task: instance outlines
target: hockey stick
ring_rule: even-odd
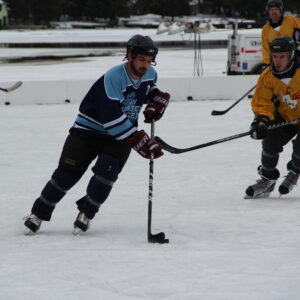
[[[22,85],[22,83],[23,82],[19,81],[17,82],[11,86],[7,88],[1,88],[0,86],[0,90],[6,92],[10,92],[16,89]]]
[[[160,138],[158,136],[154,137],[154,140],[160,144],[164,150],[165,150],[171,153],[178,154],[195,150],[213,145],[229,141],[235,139],[236,139],[250,135],[252,133],[250,131],[246,132],[223,138],[206,143],[187,148],[177,148],[172,146],[168,144]],[[268,126],[268,130],[272,130],[278,128],[286,126],[300,122],[300,118],[297,119],[288,121],[285,121]]]
[[[249,90],[240,98],[233,103],[230,107],[225,110],[222,111],[214,110],[211,112],[211,115],[215,116],[219,115],[223,115],[225,114],[235,106],[245,97],[252,91],[256,88],[256,85],[254,86]]]
[[[151,232],[152,214],[152,206],[153,186],[153,180],[154,160],[154,156],[152,152],[151,155],[149,165],[149,183],[148,204],[148,223],[147,232],[148,242],[151,243],[161,243],[159,244],[169,243],[169,240],[165,238],[165,234],[166,233],[162,232],[156,234],[152,234]],[[153,120],[151,124],[151,139],[155,138],[154,137],[154,127],[155,121]]]
[[[206,143],[187,148],[177,148],[172,146],[168,144],[159,137],[157,136],[154,137],[154,140],[160,144],[164,150],[165,150],[171,153],[178,154],[191,151],[202,148],[206,147],[220,143],[228,141],[250,135],[250,132],[245,132],[243,133],[242,133],[227,137],[216,140]]]

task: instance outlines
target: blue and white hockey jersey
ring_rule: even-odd
[[[80,105],[79,113],[71,130],[89,131],[101,136],[111,136],[118,140],[125,139],[137,131],[138,121],[138,117],[143,104],[147,101],[147,97],[148,93],[156,89],[157,73],[151,65],[138,82],[132,80],[126,68],[126,62],[111,69],[95,82],[86,95]]]

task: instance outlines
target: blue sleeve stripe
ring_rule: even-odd
[[[117,126],[113,127],[112,126],[109,130],[108,128],[107,130],[111,136],[116,136],[131,129],[134,126],[128,118],[125,122]]]
[[[78,116],[75,121],[77,125],[83,125],[85,127],[90,128],[103,132],[107,132],[102,125],[98,125],[90,121],[85,119],[80,116]]]

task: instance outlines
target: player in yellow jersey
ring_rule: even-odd
[[[256,184],[249,186],[246,190],[246,198],[253,198],[266,196],[274,190],[276,182],[280,175],[279,171],[276,167],[279,159],[279,154],[283,151],[283,147],[294,137],[293,144],[293,151],[291,161],[287,164],[288,174],[280,185],[279,190],[280,194],[288,194],[297,183],[300,172],[300,125],[291,125],[272,130],[267,130],[270,123],[275,120],[275,105],[272,100],[275,96],[278,101],[279,105],[277,109],[280,115],[283,120],[292,120],[300,118],[300,65],[296,63],[295,54],[295,44],[293,39],[288,36],[274,38],[270,45],[270,66],[266,68],[260,76],[257,83],[257,87],[251,103],[255,117],[251,125],[251,137],[254,139],[262,139],[262,149],[261,164],[258,168],[258,172],[261,177]]]
[[[292,16],[283,16],[283,4],[282,0],[268,0],[267,5],[267,10],[269,17],[269,23],[265,24],[262,30],[262,63],[266,65],[270,64],[270,44],[274,38],[281,36],[288,36],[293,37],[296,44],[296,55],[300,57],[300,19]]]

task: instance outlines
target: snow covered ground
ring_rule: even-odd
[[[0,300],[52,300],[63,299],[132,300],[137,299],[158,300],[294,300],[299,298],[300,286],[300,213],[299,186],[287,196],[279,198],[277,190],[267,199],[243,200],[245,188],[257,179],[256,169],[260,159],[261,143],[246,137],[183,154],[177,155],[167,153],[154,163],[153,233],[164,231],[170,240],[169,245],[149,244],[146,240],[149,162],[133,152],[107,201],[92,223],[91,229],[84,235],[76,237],[71,234],[74,220],[77,214],[75,201],[84,195],[86,186],[92,174],[90,168],[83,178],[58,205],[51,221],[43,223],[40,234],[28,237],[23,235],[23,217],[29,213],[33,202],[51,175],[56,166],[64,140],[78,110],[78,104],[57,105],[22,105],[0,106],[1,143],[0,148],[0,197],[1,201],[0,220]],[[244,100],[224,116],[214,117],[210,115],[212,109],[226,109],[233,101],[197,101],[171,102],[164,117],[156,126],[156,134],[176,147],[188,147],[248,130],[252,117],[248,99]],[[40,76],[41,80],[64,79],[68,77],[74,79],[86,76],[96,77],[96,65],[100,74],[113,64],[119,63],[121,55],[106,60],[65,63],[10,64],[2,66],[0,81],[9,78],[13,81]],[[193,70],[187,64],[191,62],[182,52],[162,50],[157,67],[161,77],[184,76]],[[281,181],[286,172],[285,166],[291,156],[291,145],[288,144],[280,160]],[[224,65],[217,61],[221,54],[205,62],[212,73],[219,72]],[[149,126],[140,121],[140,126],[149,132]],[[221,50],[217,49],[206,53],[210,55]]]
[[[64,60],[52,61],[34,61],[19,63],[1,63],[0,82],[14,81],[21,80],[25,81],[56,80],[83,80],[90,79],[95,80],[113,66],[122,62],[126,51],[121,51],[112,56],[108,56],[81,58],[72,58]],[[179,50],[162,49],[157,56],[157,64],[156,69],[160,78],[194,77],[194,53],[193,49]],[[204,76],[226,76],[222,73],[226,71],[227,49],[206,49],[202,51],[202,56]],[[30,56],[35,49],[25,49]],[[14,49],[14,53],[18,52]]]
[[[247,137],[184,154],[176,155],[167,153],[154,164],[153,233],[164,231],[171,244],[147,244],[146,239],[148,176],[148,162],[136,153],[132,154],[111,195],[93,222],[90,231],[83,236],[75,237],[71,234],[73,222],[76,216],[75,201],[84,194],[87,183],[92,173],[89,169],[83,179],[67,195],[58,206],[50,223],[43,223],[39,234],[31,237],[24,236],[22,217],[30,213],[31,205],[55,168],[67,132],[77,113],[77,105],[20,106],[0,107],[1,144],[0,149],[1,182],[0,241],[0,299],[52,299],[114,299],[223,300],[227,299],[234,300],[293,300],[298,298],[300,279],[300,218],[299,188],[279,199],[277,189],[269,199],[243,200],[244,189],[257,179],[256,169],[260,155],[260,143]],[[214,117],[210,116],[211,109],[222,109],[231,103],[222,101],[175,102],[170,105],[164,118],[156,125],[156,133],[174,146],[185,147],[206,142],[247,130],[252,117],[248,100],[244,100],[226,116]],[[290,145],[282,155],[279,167],[283,175],[291,153]],[[141,122],[141,126],[149,132],[149,128]]]
[[[141,34],[150,36],[154,41],[177,41],[193,39],[193,34],[178,34],[168,35],[167,33],[156,35],[157,29],[127,28],[117,28],[115,29],[78,29],[56,30],[55,29],[49,30],[0,30],[0,39],[1,43],[56,43],[61,42],[65,43],[80,42],[100,42],[104,41],[123,42],[127,41],[129,38],[135,34]],[[207,33],[201,34],[201,40],[227,40],[228,36],[233,30],[228,29],[220,29]],[[260,29],[240,29],[244,32],[255,33],[260,32]]]
[[[120,63],[124,57],[125,49],[97,48],[23,48],[4,48],[0,48],[0,59],[49,55],[65,55],[105,53],[110,52],[111,56],[92,57],[80,58],[72,58],[62,61],[40,61],[17,63],[18,64],[1,62],[1,68],[0,81],[31,80],[53,80],[59,78],[63,80],[72,79],[76,80],[87,79],[95,79],[113,65]],[[182,35],[180,34],[170,35],[166,34],[156,35],[156,29],[127,29],[123,29],[57,30],[15,31],[5,30],[0,30],[0,42],[5,43],[56,43],[67,42],[71,43],[90,42],[97,42],[126,41],[135,34],[149,35],[155,41],[168,41],[193,40],[193,35],[189,34]],[[177,47],[176,49],[160,48],[157,60],[157,68],[160,78],[173,77],[190,77],[194,76],[194,52],[193,47],[181,49]],[[217,76],[221,75],[226,71],[227,57],[227,49],[224,48],[220,49],[202,49],[203,72],[205,76]],[[201,34],[201,40],[226,40],[233,30],[219,30],[208,33]],[[257,33],[261,29],[247,29],[242,32]]]

